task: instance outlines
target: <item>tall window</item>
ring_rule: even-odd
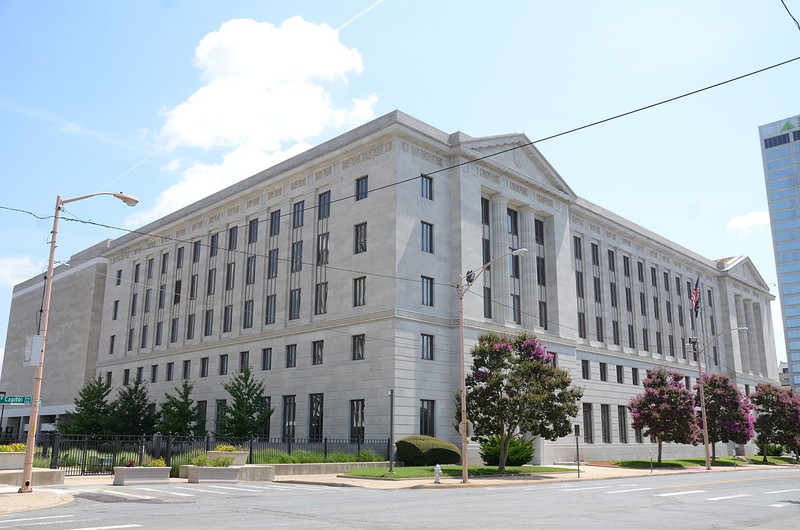
[[[130,369],[125,368],[123,372],[123,378],[122,382],[123,386],[128,386],[130,383]]]
[[[353,307],[361,306],[365,305],[366,278],[366,277],[361,277],[353,279]]]
[[[291,368],[296,367],[297,353],[297,344],[291,344],[286,346],[286,368]]]
[[[583,359],[585,360],[581,360],[582,376],[583,379],[589,379],[591,378],[590,367],[590,362],[591,361]]]
[[[238,226],[234,226],[229,228],[228,233],[228,250],[234,250],[237,248],[238,230]]]
[[[365,400],[360,399],[350,401],[350,438],[351,442],[357,442],[365,440]]]
[[[295,436],[296,408],[296,396],[292,395],[283,396],[283,422],[282,435],[285,440],[293,440]]]
[[[215,427],[219,428],[220,425],[227,406],[227,400],[223,399],[217,399],[215,402]]]
[[[421,197],[426,199],[433,200],[433,178],[429,176],[425,175],[421,175]]]
[[[521,300],[520,295],[516,294],[511,294],[511,303],[512,315],[513,321],[517,324],[522,324],[521,313],[522,315],[521,306]]]
[[[272,366],[272,348],[263,348],[261,354],[261,369],[265,371],[267,370],[271,370]]]
[[[618,435],[620,443],[628,443],[628,432],[627,411],[627,407],[624,405],[618,405]]]
[[[610,409],[610,405],[604,404],[601,407],[601,425],[602,443],[611,443],[611,424]]]
[[[235,262],[227,263],[226,267],[225,290],[233,290],[235,283]]]
[[[324,340],[312,341],[312,365],[319,365],[323,364],[323,350]]]
[[[518,214],[515,210],[507,209],[507,225],[508,233],[514,235],[518,235]]]
[[[222,328],[223,333],[227,333],[232,331],[233,309],[233,305],[226,305],[223,309],[223,330]]]
[[[179,334],[179,319],[180,318],[176,317],[171,319],[170,342],[173,343],[177,342]]]
[[[320,266],[328,264],[329,254],[329,232],[325,232],[318,235],[317,240],[317,254],[316,265]]]
[[[255,218],[248,221],[248,244],[251,244],[257,242],[258,236],[258,227],[259,223],[258,218]]]
[[[166,365],[166,369],[165,380],[169,382],[173,380],[174,376],[174,362],[168,362]]]
[[[616,382],[622,384],[624,384],[624,366],[622,365],[617,365],[616,368]]]
[[[352,360],[364,360],[365,356],[365,334],[352,335]]]
[[[217,256],[219,247],[219,234],[215,233],[210,236],[209,247],[209,256],[212,257]]]
[[[367,223],[361,223],[354,226],[354,253],[356,254],[366,252],[367,248]]]
[[[309,394],[309,442],[321,442],[323,438],[323,423],[324,401],[324,395],[321,393]]]
[[[151,365],[151,369],[150,382],[155,384],[158,380],[158,366],[156,363],[155,365]]]
[[[280,222],[281,216],[280,209],[270,212],[270,222],[269,235],[274,236],[279,235],[280,231]]]
[[[368,194],[368,178],[369,177],[366,176],[356,179],[355,184],[355,200],[359,201],[367,198]]]
[[[200,240],[192,242],[192,263],[199,263],[200,259],[202,244]]]
[[[319,194],[318,197],[318,219],[325,219],[330,217],[331,193],[330,191],[326,191]]]
[[[212,268],[208,270],[207,287],[207,295],[213,295],[215,292],[216,268]]]
[[[584,438],[584,442],[589,444],[594,443],[593,434],[593,420],[592,403],[583,403],[583,420]]]
[[[431,224],[423,221],[421,224],[421,249],[423,252],[434,253],[434,226]]]
[[[430,306],[434,306],[434,279],[429,277],[423,276],[422,275],[421,280],[422,287],[421,300],[422,305]]]
[[[184,247],[180,247],[177,249],[176,258],[176,269],[179,269],[183,267],[184,259]]]
[[[302,270],[303,243],[302,239],[301,241],[297,241],[292,244],[291,257],[291,272],[298,272]]]
[[[271,279],[277,277],[278,271],[279,251],[276,247],[275,249],[269,250],[268,256],[268,264],[267,277]]]
[[[227,375],[228,371],[228,354],[220,354],[219,357],[219,370],[218,372],[220,376]]]
[[[421,334],[421,344],[422,348],[421,357],[424,360],[434,360],[434,336],[429,334]]]
[[[252,255],[247,257],[246,264],[246,284],[251,285],[255,283],[256,277],[256,256]]]
[[[200,370],[200,376],[201,378],[208,377],[209,371],[209,357],[203,357],[199,360],[201,361]]]
[[[420,400],[420,406],[419,417],[420,427],[419,434],[421,435],[435,437],[435,401],[431,400]]]
[[[304,222],[304,201],[299,201],[293,205],[293,228],[298,228],[303,226]]]
[[[243,329],[249,329],[253,327],[254,304],[254,300],[251,299],[244,302],[243,314],[243,318],[242,325]]]
[[[191,360],[184,360],[182,364],[182,379],[187,380],[185,379],[190,379],[191,375]]]
[[[315,293],[315,315],[325,314],[327,311],[327,302],[328,282],[321,282],[316,284]]]
[[[631,384],[637,386],[639,385],[639,369],[635,367],[633,369],[632,367],[631,380]]]
[[[267,296],[265,304],[265,324],[274,324],[276,319],[276,294],[272,294]]]
[[[289,318],[291,320],[298,319],[300,315],[301,289],[297,288],[290,291]]]

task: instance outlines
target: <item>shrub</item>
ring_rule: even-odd
[[[767,444],[767,456],[781,456],[784,451],[783,445],[779,444]],[[763,445],[758,445],[759,448],[757,453],[759,456],[763,456]]]
[[[409,436],[397,441],[396,443],[398,459],[402,461],[408,466],[423,466],[439,464],[454,464],[460,462],[461,456],[458,447],[451,443],[428,436]]]
[[[233,463],[234,459],[233,457],[222,457],[210,458],[207,454],[203,453],[192,458],[189,462],[190,465],[194,465],[200,467],[228,467]]]
[[[164,459],[159,457],[154,459],[146,458],[142,461],[142,467],[167,467]]]
[[[232,445],[222,444],[218,444],[220,445],[216,445],[215,450],[214,448],[215,451],[226,452],[234,452],[239,450],[234,446]]]
[[[385,460],[385,458],[374,451],[370,449],[361,449],[356,456],[356,461],[361,462],[380,462]]]
[[[357,462],[357,457],[355,454],[343,452],[332,452],[328,454],[325,462],[333,463],[350,462]]]
[[[24,443],[13,443],[5,445],[0,445],[0,452],[25,452],[26,448]]]
[[[510,441],[506,463],[509,466],[521,466],[531,461],[535,452],[534,441],[515,436]],[[480,455],[486,465],[491,466],[499,466],[500,446],[499,437],[495,435],[487,437],[480,447]]]

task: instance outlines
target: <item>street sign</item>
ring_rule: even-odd
[[[31,396],[10,396],[0,395],[0,405],[30,405],[32,400]]]

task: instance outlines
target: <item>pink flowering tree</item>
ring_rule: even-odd
[[[702,381],[705,398],[708,436],[712,449],[712,463],[716,460],[716,442],[733,442],[739,444],[746,444],[754,435],[754,423],[755,419],[752,413],[754,406],[736,385],[732,383],[727,375],[703,373],[702,380],[694,384],[694,389],[698,391]],[[698,427],[702,429],[702,417],[697,415]]]
[[[571,430],[571,419],[576,416],[583,389],[575,388],[567,371],[554,366],[553,357],[533,336],[522,334],[514,338],[492,334],[482,334],[471,352],[473,364],[466,378],[468,418],[474,423],[474,437],[481,442],[494,435],[500,439],[499,471],[504,471],[511,439],[525,433],[551,440],[568,435]],[[460,409],[456,407],[456,421],[460,423]]]
[[[763,461],[767,463],[767,445],[771,443],[785,445],[797,454],[800,449],[800,395],[796,394],[789,388],[785,388],[770,384],[762,383],[757,385],[755,392],[749,397],[756,408],[755,430],[758,434],[758,441],[762,446]]]
[[[643,383],[644,392],[632,398],[628,404],[634,429],[643,429],[644,435],[657,437],[658,445],[658,464],[662,463],[662,447],[664,441],[686,444],[696,444],[701,431],[697,424],[695,409],[695,402],[693,393],[685,387],[682,373],[660,369],[647,371],[647,376]]]

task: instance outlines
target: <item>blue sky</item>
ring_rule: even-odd
[[[106,196],[67,205],[60,228],[57,260],[122,232],[68,219],[133,229],[377,116],[398,108],[444,131],[480,136],[523,132],[533,141],[797,57],[800,32],[779,0],[725,0],[650,2],[631,0],[552,2],[541,0],[383,0],[339,1],[83,0],[79,2],[0,0],[0,148],[5,186],[0,203],[0,345],[4,345],[12,286],[45,271],[55,196],[73,197],[99,191],[125,191],[142,201],[133,210]],[[797,96],[800,61],[687,98],[536,145],[577,194],[707,257],[748,255],[778,295],[758,140],[757,126],[800,113]],[[773,311],[780,359],[785,359],[777,302]],[[800,17],[800,0],[786,0],[787,7]]]

